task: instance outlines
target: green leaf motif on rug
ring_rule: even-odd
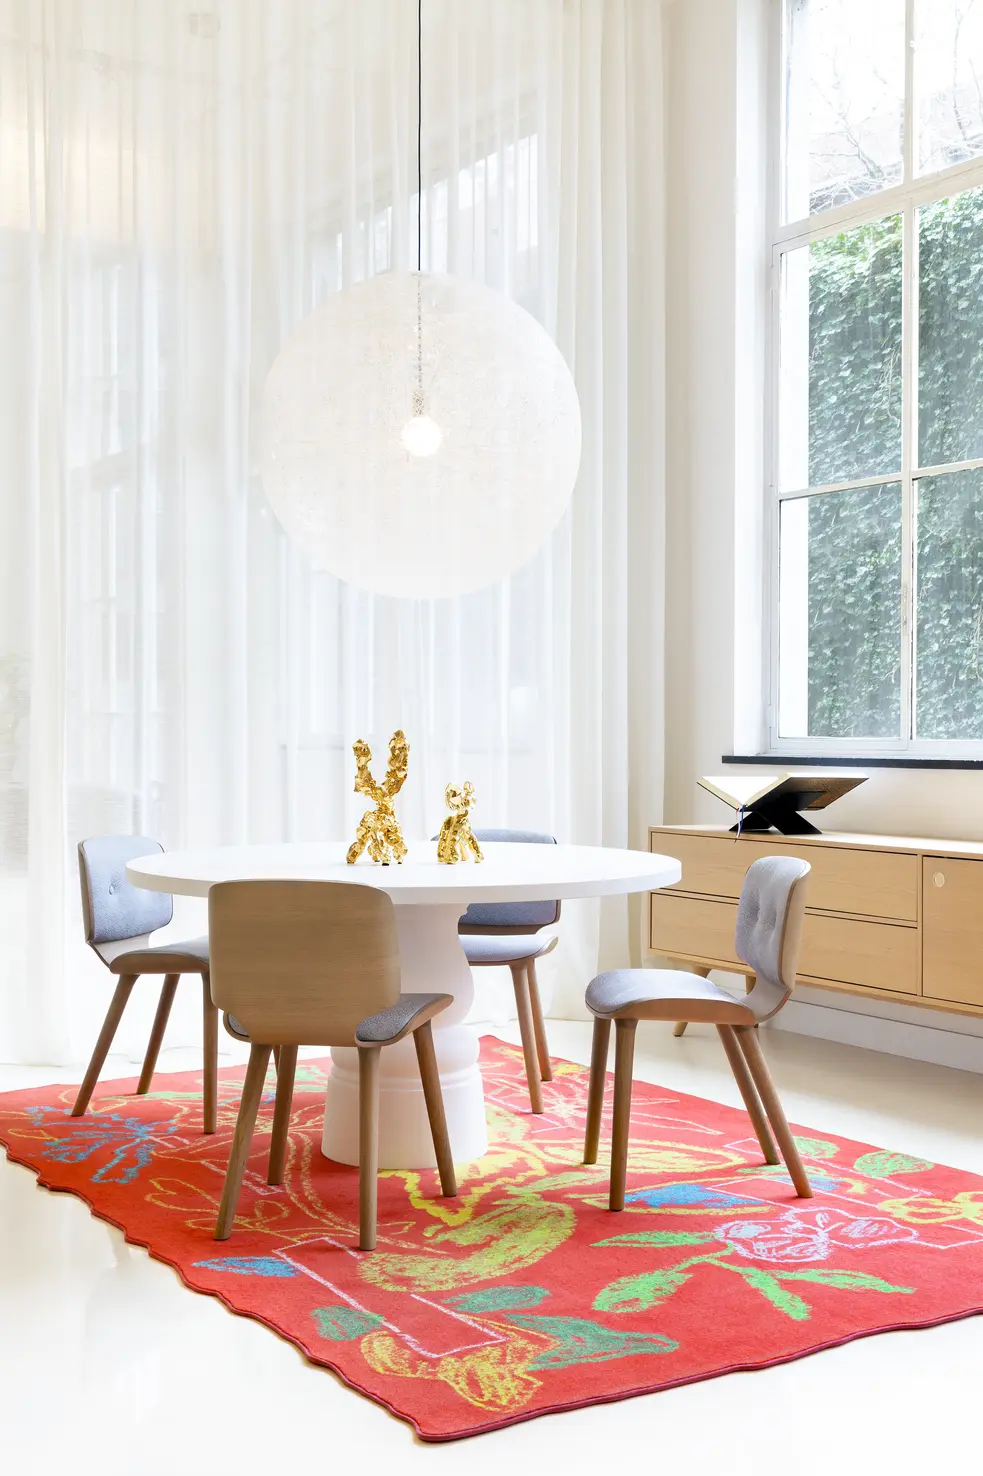
[[[781,1272],[782,1280],[793,1280],[824,1284],[834,1288],[846,1290],[867,1290],[885,1293],[902,1294],[913,1294],[916,1288],[894,1285],[879,1277],[857,1271],[847,1270],[832,1270],[808,1269],[796,1272]]]
[[[592,1243],[596,1247],[627,1246],[646,1246],[669,1247],[706,1244],[716,1242],[716,1236],[711,1233],[663,1231],[651,1231],[623,1235]]]
[[[904,1174],[923,1172],[936,1167],[933,1163],[917,1157],[885,1151],[866,1153],[856,1160],[853,1168],[858,1172],[872,1178],[886,1178]]]
[[[477,1314],[516,1310],[537,1306],[551,1294],[547,1288],[536,1286],[502,1286],[487,1288],[450,1299],[446,1304],[458,1311]]]
[[[839,1151],[837,1145],[828,1141],[819,1139],[794,1136],[793,1140],[799,1152],[803,1157],[827,1159],[836,1157]]]
[[[662,1269],[621,1278],[610,1283],[598,1293],[593,1304],[595,1310],[622,1313],[642,1311],[667,1299],[689,1279],[688,1273],[670,1269]]]
[[[769,1273],[755,1268],[745,1267],[735,1268],[748,1284],[756,1288],[778,1310],[792,1319],[799,1321],[809,1320],[811,1313],[810,1305],[800,1297],[781,1285],[777,1278]]]
[[[515,1314],[510,1317],[510,1321],[529,1330],[548,1335],[559,1345],[538,1355],[530,1365],[532,1369],[556,1369],[587,1362],[595,1363],[642,1354],[658,1354],[672,1352],[678,1348],[678,1342],[662,1335],[614,1331],[586,1319]]]
[[[369,1313],[345,1305],[330,1305],[313,1309],[312,1316],[320,1336],[331,1341],[352,1341],[374,1330],[383,1324],[383,1317]]]

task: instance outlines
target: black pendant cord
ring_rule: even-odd
[[[417,329],[416,384],[413,399],[413,415],[419,417],[425,414],[425,404],[423,388],[422,317],[422,228],[423,206],[422,179],[422,0],[418,0],[418,104],[417,137],[418,203],[417,280],[416,287]]]
[[[418,0],[418,104],[417,137],[418,193],[418,221],[417,266],[418,273],[422,270],[422,215],[423,207],[422,184],[422,0]]]

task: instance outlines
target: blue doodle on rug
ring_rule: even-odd
[[[754,1196],[736,1196],[712,1189],[697,1183],[681,1183],[665,1186],[655,1186],[630,1192],[626,1196],[626,1203],[641,1203],[651,1208],[696,1207],[711,1209],[722,1209],[764,1204],[768,1202]]]
[[[65,1137],[50,1139],[40,1155],[48,1160],[73,1164],[87,1161],[94,1153],[106,1148],[116,1148],[109,1160],[92,1175],[92,1182],[131,1184],[153,1159],[153,1141],[174,1132],[177,1120],[145,1122],[135,1117],[124,1118],[119,1112],[91,1117]],[[53,1118],[65,1119],[64,1109],[30,1108],[28,1114],[34,1124],[48,1130]]]
[[[193,1263],[196,1268],[225,1272],[236,1275],[272,1278],[288,1278],[298,1276],[298,1270],[285,1261],[274,1257],[230,1257]]]

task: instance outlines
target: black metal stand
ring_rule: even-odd
[[[818,834],[823,833],[799,812],[796,806],[806,803],[814,796],[806,792],[799,792],[789,798],[780,796],[772,801],[765,800],[753,809],[746,812],[742,821],[731,827],[731,832],[747,832],[756,833],[767,832],[773,829],[787,836]]]

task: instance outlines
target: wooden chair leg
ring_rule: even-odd
[[[597,1163],[611,1023],[608,1019],[595,1018],[594,1022],[585,1137],[584,1164],[593,1164]]]
[[[434,1146],[443,1197],[455,1197],[458,1191],[454,1164],[452,1156],[432,1032],[431,1022],[427,1021],[414,1032],[413,1036]]]
[[[512,964],[511,970],[532,1113],[540,1114],[544,1111],[539,1064],[536,1045],[535,1028],[528,981],[524,964]]]
[[[251,1048],[230,1155],[214,1238],[218,1240],[228,1239],[231,1233],[264,1085],[271,1052],[271,1046],[253,1043]]]
[[[686,1032],[688,1021],[677,1021],[673,1028],[673,1036],[679,1038]]]
[[[209,975],[202,974],[203,1000],[203,1130],[206,1135],[217,1131],[219,1011],[211,999]]]
[[[267,1182],[271,1185],[281,1185],[283,1181],[298,1049],[296,1045],[280,1045],[275,1104],[271,1139]]]
[[[155,1069],[160,1048],[179,981],[179,974],[165,975],[137,1089],[137,1094],[146,1094],[149,1090]]]
[[[359,1250],[370,1251],[376,1248],[377,1226],[378,1131],[379,1119],[379,1069],[381,1046],[365,1047],[359,1046],[359,1134],[360,1220]]]
[[[621,1211],[624,1207],[630,1127],[633,1058],[637,1021],[633,1019],[616,1019],[615,1081],[614,1089],[611,1172],[609,1200],[610,1211]]]
[[[778,1165],[781,1161],[769,1128],[767,1119],[745,1057],[738,1042],[732,1025],[717,1025],[718,1032],[764,1157],[766,1164]]]
[[[535,964],[535,960],[528,960],[526,967],[526,973],[533,1019],[540,1076],[542,1081],[551,1081],[553,1076],[538,981]]]
[[[84,1114],[116,1033],[121,1018],[138,976],[122,975],[119,980],[70,1115],[76,1117]]]
[[[736,1027],[736,1034],[775,1136],[798,1197],[813,1197],[813,1191],[795,1144],[763,1053],[755,1027]]]

